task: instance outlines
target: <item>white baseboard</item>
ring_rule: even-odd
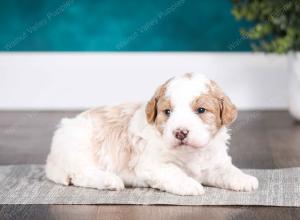
[[[288,64],[286,56],[270,55],[259,53],[0,53],[0,109],[71,109],[88,108],[92,106],[115,104],[126,101],[134,101],[147,100],[152,94],[155,88],[165,80],[172,76],[188,72],[195,72],[204,73],[219,83],[240,109],[283,109],[287,107],[288,81]]]

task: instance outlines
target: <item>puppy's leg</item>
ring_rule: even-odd
[[[234,166],[230,163],[223,166],[218,167],[211,169],[206,170],[201,173],[200,181],[205,185],[212,186],[238,191],[250,191],[254,190],[258,188],[258,182],[257,178],[244,173],[239,169]]]
[[[139,169],[137,175],[141,177],[153,188],[179,195],[200,195],[204,193],[204,189],[202,185],[192,178],[187,175],[178,167],[174,165],[170,164],[163,164],[158,166]]]
[[[114,174],[115,173],[103,171],[92,168],[86,168],[88,169],[83,169],[83,171],[82,172],[73,174],[70,178],[70,182],[76,186],[94,188],[102,190],[108,189],[109,190],[119,190],[124,189],[124,184],[121,178]]]

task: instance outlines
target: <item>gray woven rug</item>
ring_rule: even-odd
[[[180,205],[250,205],[273,206],[300,206],[300,168],[294,168],[271,170],[245,170],[245,172],[258,177],[260,184],[259,189],[254,192],[236,192],[220,189],[210,187],[206,187],[206,193],[201,196],[178,196],[168,193],[146,188],[142,189],[140,188],[128,189],[121,191],[102,191],[94,189],[58,185],[46,179],[42,165],[19,165],[17,166],[0,166],[0,204],[157,204]]]

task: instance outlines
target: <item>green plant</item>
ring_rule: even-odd
[[[300,0],[232,0],[233,4],[233,8],[232,12],[237,20],[245,19],[245,20],[249,21],[250,29],[242,28],[241,31],[242,36],[253,41],[252,46],[254,50],[264,51],[268,52],[285,53],[289,51],[300,51]]]

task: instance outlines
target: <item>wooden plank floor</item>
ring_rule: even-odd
[[[150,206],[108,205],[76,205],[72,206],[68,205],[0,205],[0,220],[13,219],[31,220],[40,219],[70,219],[74,220],[81,219],[121,219],[128,220],[141,219],[145,220],[174,219],[247,219],[282,219],[286,220],[293,219],[300,219],[300,208],[269,207],[237,206]],[[270,168],[279,168],[300,166],[300,125],[294,122],[286,111],[251,111],[247,112],[240,112],[237,122],[232,127],[232,131],[233,135],[231,143],[230,152],[236,165],[242,168],[255,168],[259,169]],[[49,149],[50,142],[53,131],[60,118],[65,117],[70,117],[78,113],[73,111],[59,112],[20,112],[0,111],[0,165],[17,164],[44,163]]]

